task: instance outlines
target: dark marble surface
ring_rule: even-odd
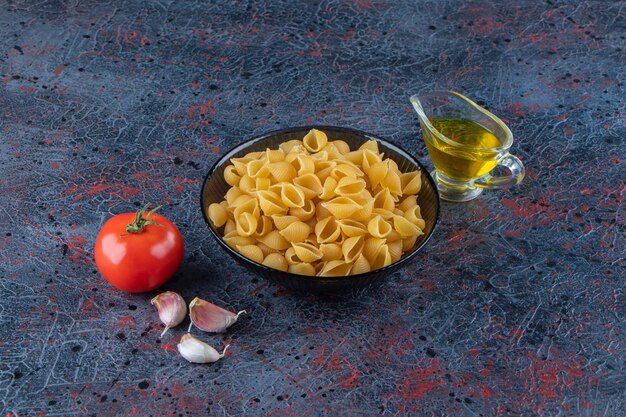
[[[624,293],[624,172],[626,117],[624,96],[626,7],[621,1],[413,1],[356,0],[309,2],[256,2],[162,1],[158,2],[30,1],[1,2],[0,20],[0,416],[144,415],[315,416],[377,415],[390,416],[625,416]],[[412,93],[437,87],[462,91],[506,120],[517,138],[512,150],[525,161],[528,176],[518,189],[488,192],[468,204],[443,204],[441,224],[422,256],[376,290],[330,300],[289,293],[259,279],[232,263],[207,233],[197,204],[203,174],[224,151],[254,135],[278,128],[314,123],[353,127],[378,134],[428,160],[408,98]],[[149,299],[155,294],[129,295],[113,289],[97,274],[91,253],[97,231],[106,219],[150,201],[166,204],[162,212],[179,225],[187,245],[183,268],[165,288],[178,291],[188,300],[198,295],[235,310],[245,308],[251,313],[224,335],[199,335],[218,348],[230,340],[233,353],[215,365],[195,366],[184,361],[174,349],[188,322],[160,338],[161,325]]]

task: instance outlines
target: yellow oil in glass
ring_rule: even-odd
[[[452,145],[442,140],[423,125],[422,131],[427,136],[425,141],[430,156],[436,169],[446,177],[456,180],[471,180],[482,176],[494,169],[498,162],[498,152],[492,149],[500,147],[501,143],[497,136],[478,123],[464,119],[448,118],[428,119],[433,127],[443,135],[457,145]]]

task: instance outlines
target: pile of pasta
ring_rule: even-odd
[[[421,187],[420,171],[400,172],[396,163],[379,152],[377,141],[368,141],[357,150],[351,150],[346,142],[339,140],[329,141],[325,132],[313,129],[301,140],[290,140],[279,145],[279,149],[268,149],[263,152],[253,152],[239,158],[233,158],[224,171],[224,179],[231,186],[221,203],[213,203],[208,208],[208,217],[216,228],[223,227],[223,241],[249,259],[275,269],[303,275],[340,276],[363,273],[387,266],[399,260],[404,253],[412,249],[425,226],[417,200],[417,195]]]

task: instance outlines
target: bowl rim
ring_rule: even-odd
[[[275,272],[292,276],[296,279],[301,279],[319,282],[357,281],[373,273],[377,274],[396,269],[410,261],[426,244],[432,237],[438,225],[441,205],[440,196],[434,180],[426,168],[406,150],[378,136],[357,129],[328,125],[303,125],[270,131],[253,137],[233,147],[223,154],[212,166],[207,173],[200,190],[200,207],[203,218],[210,232],[220,245],[227,251],[229,255],[245,263],[249,263],[270,273]],[[376,270],[358,274],[343,276],[313,276],[297,274],[272,268],[249,259],[227,245],[211,225],[204,206],[204,190],[212,175],[227,158],[227,156],[245,149],[253,144],[257,143],[276,135],[311,129],[341,131],[361,136],[370,140],[375,140],[401,154],[421,169],[435,193],[435,217],[432,229],[427,237],[408,254],[392,264]]]

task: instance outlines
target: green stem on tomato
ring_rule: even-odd
[[[148,219],[154,213],[163,206],[158,206],[150,210],[146,215],[146,211],[151,204],[152,203],[147,203],[141,210],[137,212],[134,222],[127,224],[126,231],[129,233],[141,233],[147,225],[161,225],[153,220]]]

